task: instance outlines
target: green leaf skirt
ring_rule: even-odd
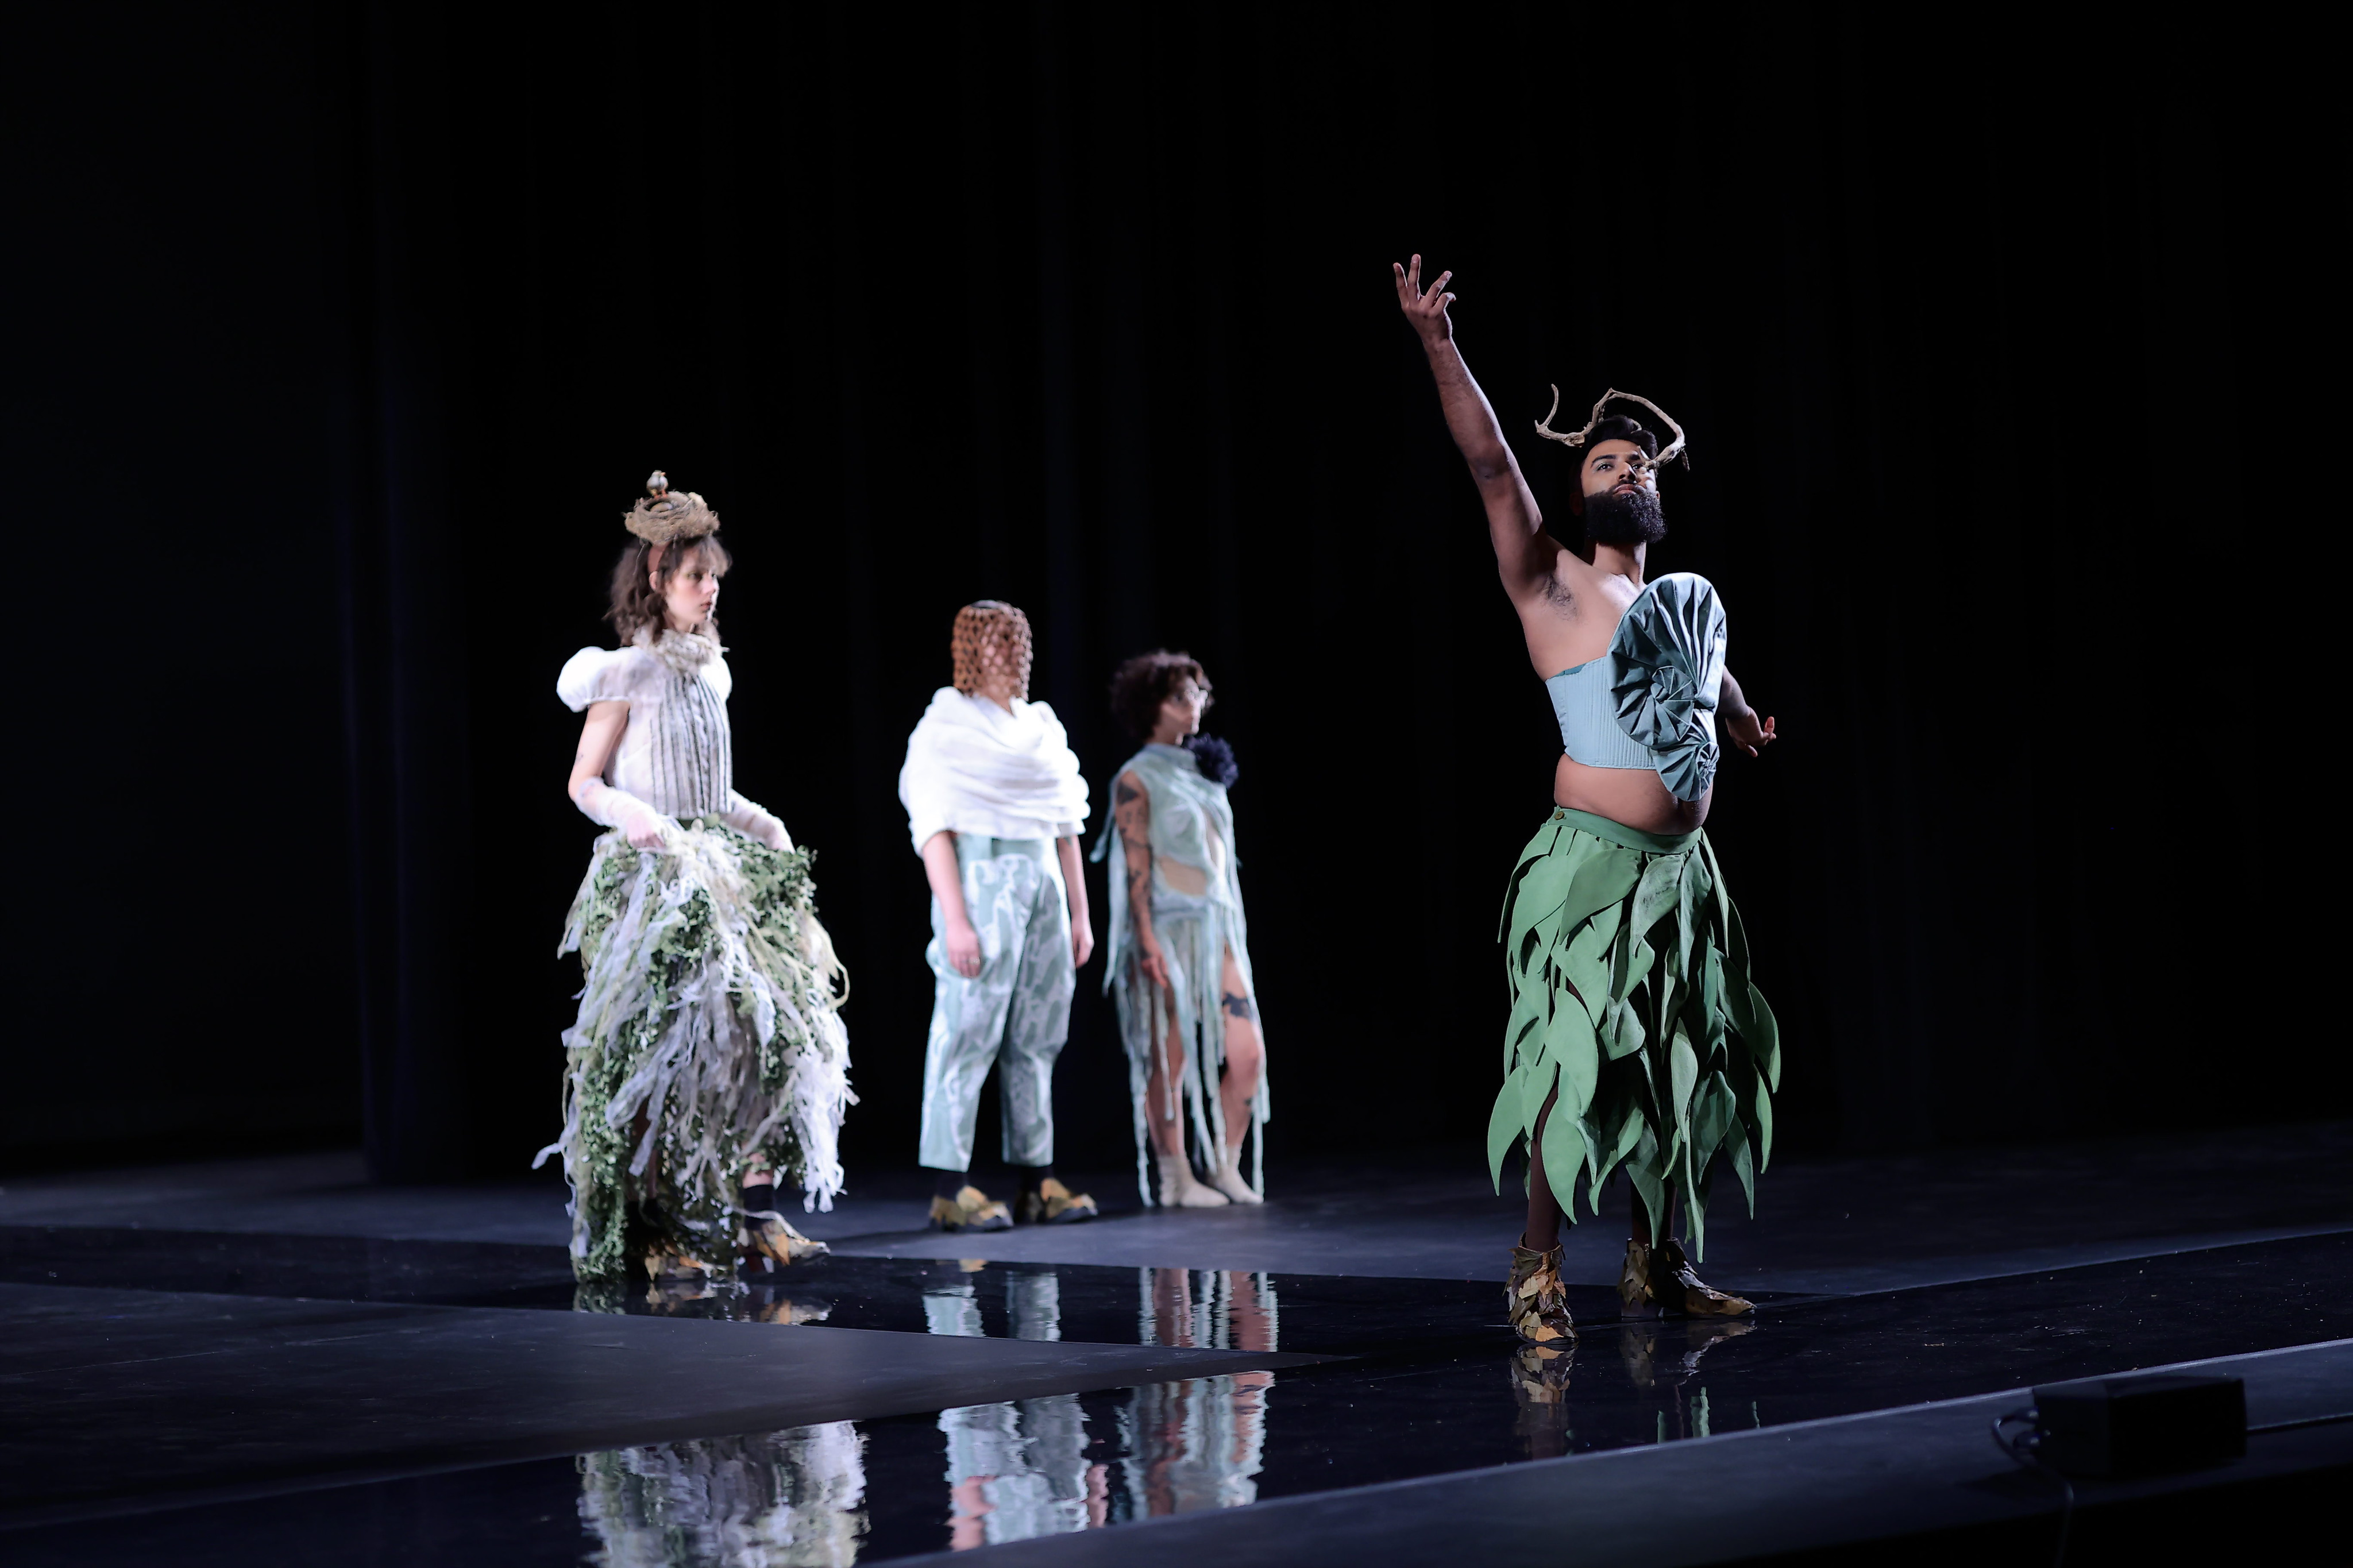
[[[626,1278],[658,1246],[702,1259],[720,1275],[732,1275],[742,1214],[738,1184],[752,1162],[764,1161],[781,1190],[800,1189],[806,1208],[828,1208],[843,1184],[837,1136],[849,1102],[848,1039],[839,1015],[847,980],[815,910],[807,850],[775,851],[710,818],[685,822],[664,851],[637,851],[616,831],[598,838],[558,952],[580,952],[586,977],[576,1023],[565,1032],[565,1131],[538,1159],[559,1153],[572,1191],[573,1264],[584,1281]]]
[[[1588,1176],[1587,1205],[1597,1211],[1599,1188],[1621,1163],[1650,1212],[1656,1242],[1668,1230],[1675,1199],[1683,1203],[1695,1254],[1704,1244],[1704,1205],[1713,1160],[1721,1152],[1738,1177],[1754,1214],[1754,1177],[1768,1160],[1779,1057],[1774,1016],[1751,981],[1746,936],[1704,831],[1669,837],[1646,834],[1592,814],[1558,807],[1525,848],[1509,882],[1501,930],[1512,1004],[1503,1048],[1505,1080],[1491,1116],[1488,1153],[1498,1192],[1505,1156],[1514,1145],[1530,1148],[1546,1096],[1558,1093],[1544,1129],[1543,1161],[1549,1185],[1573,1221],[1577,1177]]]

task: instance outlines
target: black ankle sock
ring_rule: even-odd
[[[954,1199],[963,1187],[971,1184],[968,1173],[957,1172],[936,1172],[935,1195],[942,1198]]]
[[[1024,1193],[1037,1192],[1044,1181],[1053,1178],[1053,1169],[1050,1163],[1036,1167],[1016,1167],[1019,1173],[1019,1190]]]
[[[747,1211],[757,1213],[776,1211],[777,1207],[776,1187],[772,1178],[756,1184],[744,1184],[741,1189],[741,1206]]]

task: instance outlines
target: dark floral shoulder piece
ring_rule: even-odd
[[[1229,787],[1238,780],[1239,771],[1229,744],[1223,739],[1198,733],[1183,742],[1193,754],[1197,767],[1201,775],[1222,786]]]

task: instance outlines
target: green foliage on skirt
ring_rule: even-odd
[[[1547,1094],[1559,1093],[1545,1128],[1543,1155],[1548,1184],[1573,1219],[1577,1176],[1586,1173],[1588,1207],[1621,1163],[1651,1213],[1655,1241],[1668,1226],[1673,1198],[1684,1202],[1694,1252],[1704,1244],[1704,1202],[1715,1155],[1725,1155],[1754,1210],[1754,1175],[1767,1163],[1772,1138],[1771,1096],[1780,1072],[1774,1016],[1751,981],[1746,936],[1704,832],[1658,839],[1580,813],[1556,811],[1525,848],[1508,886],[1502,931],[1512,1003],[1503,1055],[1506,1079],[1491,1117],[1488,1147],[1497,1189],[1507,1152],[1531,1143]]]

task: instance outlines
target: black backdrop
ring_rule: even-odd
[[[559,793],[576,729],[551,682],[596,621],[623,508],[655,465],[713,500],[739,563],[724,595],[741,783],[818,850],[822,910],[854,974],[852,1166],[911,1163],[924,1014],[925,892],[892,791],[905,732],[944,673],[951,614],[981,595],[1025,605],[1040,641],[1034,690],[1063,715],[1096,788],[1124,752],[1102,696],[1116,658],[1160,644],[1202,657],[1245,773],[1235,795],[1273,1068],[1275,1154],[1475,1140],[1494,1083],[1501,991],[1492,927],[1509,858],[1543,812],[1556,742],[1387,269],[1414,247],[1458,273],[1457,332],[1549,506],[1570,469],[1526,432],[1556,381],[1573,409],[1611,383],[1659,399],[1692,433],[1655,567],[1707,573],[1731,606],[1734,668],[1788,737],[1764,762],[1729,761],[1711,823],[1788,1040],[1783,1146],[1877,1148],[2278,1120],[2334,1110],[2344,1076],[2308,986],[2331,972],[2310,828],[2331,691],[2310,654],[2331,617],[2284,480],[2325,420],[2319,242],[2291,93],[2218,84],[2194,47],[1950,18],[1929,31],[1873,7],[1103,8],[465,7],[424,4],[85,6],[14,21],[6,455],[33,645],[17,669],[17,994],[0,1150],[17,1165],[364,1135],[385,1177],[511,1170],[552,1131],[569,967],[551,954],[592,831]],[[1066,1162],[1123,1164],[1128,1120],[1098,969],[1087,974],[1060,1085]]]

